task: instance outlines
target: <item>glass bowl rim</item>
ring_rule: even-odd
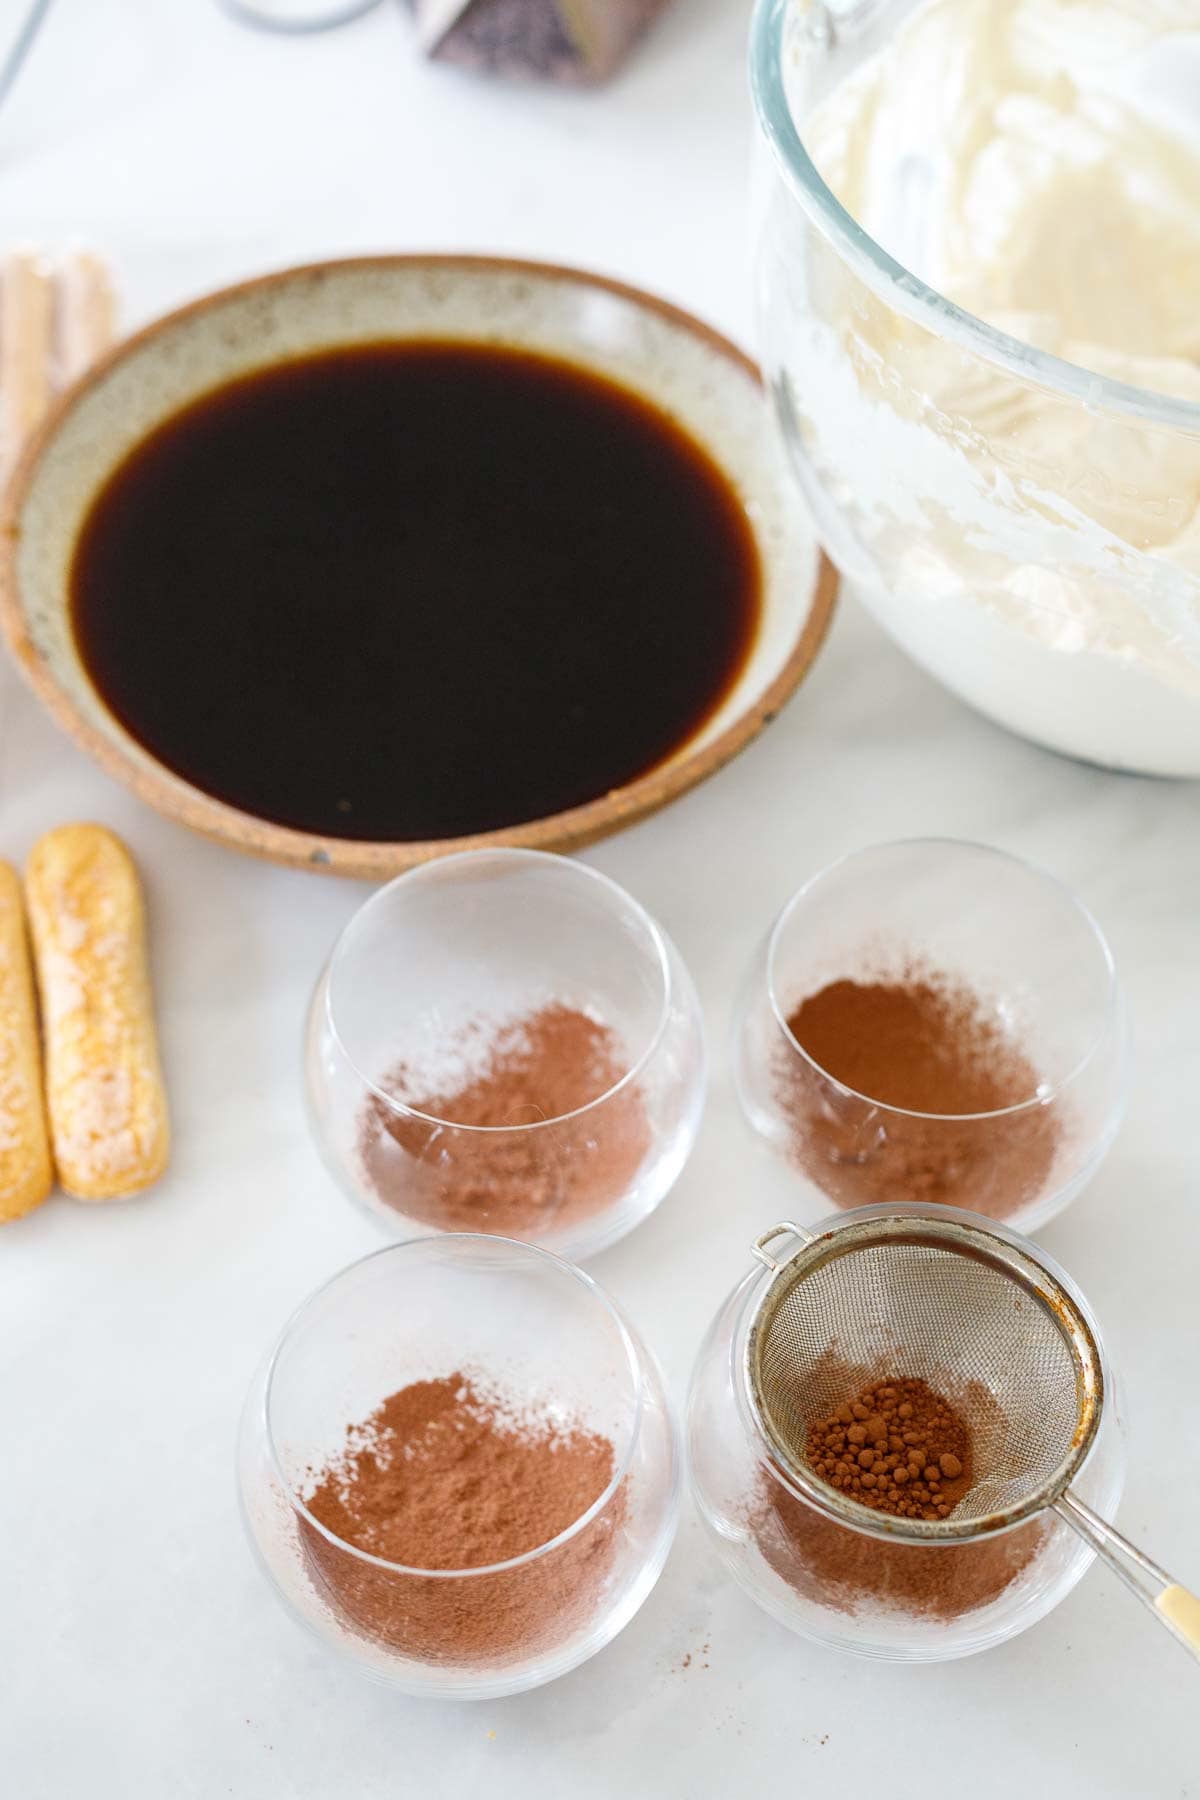
[[[756,0],[749,41],[750,86],[759,126],[795,199],[850,269],[891,308],[927,330],[1021,380],[1032,381],[1086,407],[1092,414],[1101,410],[1126,419],[1200,435],[1200,403],[1108,377],[1037,348],[993,326],[948,298],[902,265],[862,228],[823,180],[805,148],[788,103],[783,74],[784,32],[797,0]]]
[[[541,1246],[508,1237],[482,1233],[443,1233],[387,1244],[347,1264],[313,1289],[291,1313],[274,1344],[261,1382],[260,1421],[272,1470],[290,1506],[323,1538],[335,1548],[365,1564],[399,1575],[432,1579],[457,1580],[500,1574],[518,1569],[565,1545],[603,1513],[629,1472],[641,1433],[647,1381],[644,1361],[630,1327],[607,1291],[581,1268]],[[588,1508],[553,1538],[505,1561],[459,1569],[430,1569],[398,1563],[362,1550],[346,1541],[316,1519],[282,1468],[271,1425],[270,1404],[280,1358],[313,1305],[345,1278],[383,1257],[401,1257],[429,1245],[453,1257],[467,1244],[494,1249],[498,1247],[515,1250],[546,1263],[575,1280],[593,1302],[597,1302],[616,1328],[632,1384],[632,1423],[608,1484]]]
[[[320,981],[325,1024],[342,1058],[366,1091],[394,1114],[448,1132],[493,1136],[535,1132],[569,1123],[597,1110],[625,1089],[635,1085],[657,1053],[669,1026],[675,997],[669,948],[664,930],[642,904],[617,881],[577,858],[557,853],[517,847],[499,846],[459,852],[414,866],[378,888],[354,913],[340,932]],[[333,984],[338,962],[355,930],[370,910],[404,884],[412,885],[458,865],[486,860],[564,866],[592,881],[629,907],[647,936],[656,961],[662,990],[658,1016],[648,1041],[623,1075],[604,1091],[573,1110],[545,1118],[501,1125],[482,1125],[456,1121],[417,1109],[389,1094],[364,1072],[348,1049],[334,1016]]]
[[[862,1523],[842,1516],[823,1500],[824,1483],[814,1474],[811,1489],[799,1483],[775,1449],[759,1419],[747,1387],[745,1342],[757,1308],[758,1290],[770,1285],[780,1273],[761,1266],[749,1270],[732,1292],[725,1306],[735,1308],[728,1348],[730,1378],[738,1413],[767,1474],[791,1496],[834,1526],[901,1548],[944,1549],[968,1546],[1001,1537],[1055,1510],[1051,1504],[1024,1509],[1004,1527],[974,1534],[964,1531],[956,1538],[906,1538],[887,1526],[886,1517],[862,1508]],[[1084,1292],[1045,1247],[1000,1222],[957,1207],[901,1202],[866,1206],[833,1213],[803,1228],[814,1238],[835,1234],[858,1221],[898,1217],[959,1221],[1007,1240],[1045,1268],[1078,1306],[1093,1337],[1100,1364],[1102,1387],[1100,1411],[1090,1445],[1071,1482],[1081,1479],[1097,1455],[1107,1421],[1117,1414],[1116,1378],[1097,1318]]]
[[[842,1095],[893,1117],[955,1123],[1000,1119],[1030,1112],[1054,1102],[1076,1083],[1111,1038],[1116,1044],[1119,1057],[1124,1057],[1123,996],[1111,947],[1094,914],[1066,883],[1040,865],[1014,853],[975,840],[946,837],[916,837],[883,841],[848,851],[816,871],[792,895],[781,910],[768,936],[765,955],[767,996],[771,1012],[790,1049],[822,1079]],[[775,960],[779,938],[796,908],[811,896],[817,886],[850,864],[882,851],[925,848],[961,851],[1000,859],[1053,888],[1072,908],[1098,948],[1106,980],[1105,1015],[1094,1038],[1067,1073],[1044,1092],[1005,1107],[971,1113],[936,1113],[890,1105],[839,1080],[802,1046],[789,1027],[775,979]]]

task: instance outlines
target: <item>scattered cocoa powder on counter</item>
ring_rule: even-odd
[[[764,1558],[801,1596],[851,1616],[868,1607],[898,1610],[920,1617],[953,1620],[994,1600],[1026,1570],[1042,1546],[1046,1527],[1037,1519],[1011,1532],[966,1543],[934,1544],[891,1542],[860,1533],[829,1518],[789,1492],[774,1477],[762,1477],[751,1524]],[[897,1515],[936,1520],[950,1515],[972,1485],[973,1465],[970,1428],[952,1404],[918,1378],[887,1376],[859,1388],[844,1404],[809,1426],[805,1456],[814,1471],[863,1506]],[[978,1405],[994,1407],[995,1403],[979,1392]]]
[[[787,1028],[812,1062],[790,1049],[779,1060],[777,1083],[781,1105],[792,1126],[792,1152],[803,1171],[840,1207],[903,1201],[952,1204],[1002,1219],[1037,1199],[1051,1179],[1061,1136],[1061,1116],[1052,1103],[1029,1105],[1017,1113],[1003,1111],[1036,1100],[1040,1079],[1031,1061],[968,987],[913,963],[895,979],[833,981],[794,1007]]]
[[[419,1660],[471,1665],[542,1650],[572,1634],[602,1598],[624,1516],[624,1491],[619,1488],[598,1516],[562,1545],[513,1568],[492,1572],[489,1566],[523,1556],[568,1530],[604,1492],[613,1476],[614,1451],[607,1437],[580,1427],[523,1418],[479,1380],[457,1372],[441,1379],[415,1382],[389,1397],[363,1424],[350,1427],[344,1452],[313,1475],[304,1499],[309,1514],[340,1542],[333,1543],[301,1516],[301,1544],[314,1583],[339,1615],[363,1634]],[[489,1572],[448,1579],[409,1570],[474,1570]],[[348,1553],[345,1544],[405,1569],[381,1567]]]
[[[440,1228],[534,1237],[578,1223],[620,1200],[631,1187],[652,1143],[645,1104],[636,1083],[612,1093],[630,1067],[614,1030],[581,1010],[555,1002],[491,1032],[480,1061],[479,1029],[462,1043],[467,1072],[459,1085],[424,1091],[416,1069],[398,1064],[384,1083],[411,1111],[396,1111],[376,1096],[367,1101],[359,1123],[358,1156],[367,1181],[382,1201],[407,1216]],[[490,1130],[455,1130],[454,1126],[494,1128]]]

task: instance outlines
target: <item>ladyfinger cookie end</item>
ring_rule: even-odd
[[[20,879],[9,863],[0,861],[0,1223],[21,1218],[46,1200],[54,1184],[43,1097],[41,1049]]]
[[[62,1188],[79,1199],[101,1200],[129,1196],[152,1184],[167,1166],[170,1132],[153,1015],[141,884],[130,854],[116,834],[92,823],[54,829],[36,843],[26,869],[26,892],[43,1020],[46,1102],[54,1159]]]

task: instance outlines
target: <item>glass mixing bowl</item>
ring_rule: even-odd
[[[710,1328],[693,1371],[687,1421],[689,1479],[701,1517],[728,1572],[762,1608],[799,1635],[866,1657],[897,1662],[933,1662],[953,1659],[995,1646],[1025,1630],[1056,1607],[1090,1567],[1094,1554],[1069,1526],[1046,1512],[1011,1530],[960,1544],[912,1545],[853,1530],[809,1501],[774,1456],[750,1399],[746,1371],[747,1336],[774,1273],[756,1264],[730,1295]],[[1105,1400],[1097,1436],[1072,1490],[1109,1520],[1113,1517],[1124,1485],[1125,1454],[1114,1375],[1101,1346]],[[855,1221],[921,1209],[877,1207],[829,1217],[810,1227],[814,1237]],[[1036,1258],[1080,1304],[1098,1341],[1093,1315],[1061,1269],[1038,1247]],[[1021,1247],[1022,1239],[994,1222],[956,1214]]]
[[[751,35],[751,74],[763,144],[756,237],[760,353],[791,461],[825,544],[881,623],[908,653],[955,693],[998,722],[1049,747],[1109,766],[1167,775],[1200,776],[1200,561],[1195,548],[1200,490],[1200,403],[1086,369],[988,324],[943,296],[892,255],[841,205],[810,157],[815,109],[898,33],[914,0],[759,0]],[[942,177],[924,154],[920,96],[900,94],[891,110],[919,147],[897,144],[885,175],[895,187],[894,247],[910,243],[915,264]],[[1139,255],[1134,244],[1115,248],[1114,267]],[[1102,37],[1087,47],[1092,59],[1108,54]]]
[[[585,1274],[540,1248],[464,1233],[386,1247],[337,1274],[298,1309],[253,1381],[242,1417],[238,1462],[243,1518],[263,1569],[293,1617],[365,1673],[409,1693],[460,1699],[491,1698],[536,1687],[577,1666],[607,1644],[643,1604],[665,1562],[677,1521],[680,1481],[676,1435],[656,1363],[607,1294]],[[414,1568],[375,1557],[339,1539],[307,1509],[315,1475],[345,1448],[347,1427],[366,1419],[386,1397],[413,1383],[458,1373],[496,1383],[522,1414],[603,1433],[613,1445],[613,1473],[605,1491],[558,1537],[504,1563],[458,1570]]]
[[[423,1235],[431,1229],[484,1231],[540,1243],[576,1261],[616,1242],[657,1207],[676,1181],[693,1146],[704,1100],[705,1058],[702,1017],[692,980],[668,936],[628,893],[595,870],[574,859],[525,850],[487,850],[448,856],[404,874],[374,894],[349,922],[317,984],[308,1019],[304,1067],[309,1118],[325,1162],[344,1192],[396,1238]],[[511,1040],[497,1077],[493,1052]]]

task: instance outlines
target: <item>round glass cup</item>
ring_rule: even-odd
[[[580,861],[525,850],[490,850],[450,856],[402,875],[370,898],[344,930],[316,987],[306,1030],[305,1083],[310,1122],[325,1162],[344,1192],[397,1238],[441,1230],[480,1230],[537,1242],[577,1261],[613,1244],[653,1211],[675,1183],[693,1146],[704,1100],[705,1060],[702,1018],[692,979],[667,935],[624,889]],[[511,1073],[530,1038],[521,1021],[529,1021],[540,1048],[522,1073]],[[499,1040],[508,1074],[487,1076],[488,1058]]]
[[[1106,765],[1165,775],[1200,776],[1200,573],[1186,547],[1200,437],[1200,404],[1080,367],[988,324],[927,284],[842,205],[813,163],[814,115],[831,93],[893,39],[915,8],[911,0],[758,0],[751,33],[751,79],[760,133],[756,201],[756,284],[760,359],[793,470],[825,545],[882,625],[911,656],[960,697],[1003,725],[1052,748]],[[944,145],[932,111],[909,105],[905,124],[917,140],[895,149],[891,230],[920,240]]]
[[[1026,862],[990,847],[952,840],[912,840],[877,846],[847,855],[812,878],[790,899],[755,957],[743,993],[734,1039],[735,1080],[748,1121],[822,1196],[842,1207],[924,1201],[955,1205],[1032,1231],[1063,1210],[1094,1175],[1120,1128],[1128,1081],[1130,1032],[1110,948],[1093,917],[1062,883]],[[1029,1079],[1029,1090],[1000,1110],[971,1113],[914,1112],[843,1084],[808,1053],[787,1024],[801,1003],[834,981],[902,982],[909,970],[941,975],[978,998],[980,1016]]]
[[[576,1667],[608,1643],[636,1613],[662,1571],[677,1522],[680,1480],[677,1438],[656,1363],[613,1302],[589,1276],[542,1249],[490,1236],[461,1233],[388,1246],[352,1265],[315,1292],[294,1314],[250,1387],[241,1423],[238,1464],[243,1519],[262,1568],[293,1617],[368,1675],[413,1694],[462,1699],[495,1697],[536,1687]],[[612,1478],[590,1506],[552,1540],[506,1562],[457,1570],[413,1568],[365,1553],[334,1535],[308,1510],[318,1472],[345,1449],[347,1427],[363,1422],[388,1396],[416,1381],[444,1378],[457,1372],[494,1386],[525,1415],[604,1434],[613,1446]]]
[[[773,1273],[756,1265],[730,1295],[709,1329],[694,1369],[687,1408],[688,1480],[701,1517],[727,1571],[763,1609],[800,1636],[862,1656],[894,1662],[935,1662],[959,1658],[1001,1644],[1043,1618],[1065,1598],[1091,1565],[1094,1554],[1068,1525],[1046,1513],[1010,1530],[960,1544],[912,1545],[856,1531],[814,1504],[782,1469],[758,1421],[747,1390],[745,1359],[747,1333]],[[1080,1304],[1101,1348],[1105,1401],[1096,1439],[1071,1489],[1107,1519],[1113,1519],[1124,1488],[1125,1448],[1115,1375],[1082,1295],[1057,1264],[1038,1247],[1036,1257]],[[923,1209],[878,1207],[856,1210],[855,1219]],[[989,1220],[974,1220],[1020,1246],[1019,1236]],[[816,1235],[847,1221],[841,1213],[813,1225]]]

